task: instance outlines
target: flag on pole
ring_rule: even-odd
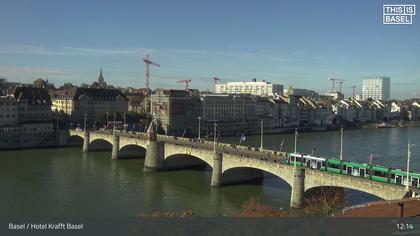
[[[284,142],[284,138],[283,138],[281,143],[280,146],[280,151],[281,153],[283,148]]]
[[[240,146],[242,142],[246,140],[246,136],[242,133],[240,139],[239,144]]]

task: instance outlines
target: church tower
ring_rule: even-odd
[[[107,85],[102,74],[102,67],[100,70],[100,74],[98,79],[98,83],[100,88],[106,88],[107,86]]]

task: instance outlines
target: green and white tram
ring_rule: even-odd
[[[335,173],[355,176],[357,177],[366,178],[382,182],[385,182],[402,185],[406,185],[407,177],[407,172],[399,169],[395,169],[377,165],[371,165],[363,163],[359,163],[337,160],[339,159],[318,157],[300,153],[288,153],[288,157],[284,164],[293,165]],[[408,175],[409,177],[409,184],[411,187],[420,188],[420,173],[415,173],[410,171]]]

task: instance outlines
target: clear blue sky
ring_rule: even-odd
[[[144,87],[145,81],[145,67],[141,59],[147,52],[162,66],[151,70],[152,87],[183,88],[176,81],[182,79],[192,79],[191,88],[212,89],[212,77],[217,76],[227,81],[256,79],[302,88],[308,88],[324,92],[330,88],[329,76],[347,80],[344,84],[346,95],[350,95],[350,85],[356,85],[361,92],[361,78],[372,75],[391,76],[391,96],[398,98],[414,97],[420,90],[420,15],[414,16],[414,25],[382,25],[382,4],[397,3],[415,3],[415,1],[308,1],[235,1],[217,0],[161,1],[157,0],[139,1],[41,0],[2,0],[0,19],[0,74],[11,80],[29,82],[38,77],[47,78],[57,85],[67,82],[90,83],[97,79],[101,66],[107,82],[114,85]]]

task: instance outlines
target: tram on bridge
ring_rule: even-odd
[[[355,176],[362,178],[366,178],[378,181],[401,185],[407,185],[407,172],[399,169],[384,167],[384,166],[353,162],[341,160],[333,158],[329,158],[317,157],[310,155],[299,153],[288,153],[286,161],[288,165],[293,165],[335,173]],[[409,187],[420,188],[420,173],[415,173],[410,171],[408,174],[409,182]]]

